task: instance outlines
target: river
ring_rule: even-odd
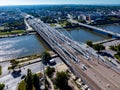
[[[28,36],[23,36],[11,38],[1,38],[0,41],[0,61],[3,60],[9,60],[14,58],[18,58],[31,55],[35,54],[39,54],[46,50],[50,50],[49,49],[46,45],[41,39],[42,38],[38,38],[40,37],[36,35],[26,35]],[[78,29],[73,29],[67,30],[70,35],[71,35],[73,40],[75,40],[79,42],[84,42],[84,43],[89,40],[93,41],[93,42],[106,39],[111,38],[94,32],[87,29],[81,28],[76,28]],[[120,25],[116,24],[112,24],[114,25],[111,25],[97,26],[100,27],[111,31],[120,33]],[[67,36],[70,36],[65,32],[67,31],[61,30],[59,31]]]
[[[86,41],[90,40],[94,42],[102,40],[109,39],[110,37],[97,33],[92,31],[88,29],[82,28],[78,28],[76,29],[72,29],[66,30],[70,33],[69,34],[65,32],[67,31],[61,30],[61,33],[65,34],[65,35],[70,37],[71,34],[72,39],[76,41],[85,43]],[[103,28],[110,31],[120,33],[120,25],[118,24],[113,24],[109,25],[95,26],[98,27]]]
[[[39,54],[47,49],[44,47],[44,46],[39,40],[36,35],[26,35],[28,36],[23,36],[11,38],[1,38],[0,41],[0,61],[3,60],[10,60],[10,59],[22,57],[31,55],[35,54]]]

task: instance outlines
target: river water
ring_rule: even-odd
[[[11,38],[4,38],[0,39],[0,61],[3,60],[8,60],[10,59],[22,57],[35,54],[39,54],[44,51],[46,50],[44,46],[35,35],[26,35],[28,36],[23,36]]]
[[[35,54],[39,54],[46,50],[48,50],[48,48],[45,44],[39,37],[40,36],[32,35],[26,35],[28,36],[23,36],[11,38],[1,38],[0,41],[0,61],[3,60],[8,60],[10,59],[22,57]],[[85,41],[90,40],[94,42],[97,41],[102,40],[110,38],[109,37],[93,32],[87,29],[79,28],[77,29],[75,29],[67,30],[70,35],[72,36],[73,40],[75,40],[79,42],[87,42]],[[98,26],[98,27],[102,28],[115,32],[120,33],[120,25],[116,24],[112,24],[114,25],[110,25]],[[66,31],[61,30],[59,31],[68,36],[69,36],[66,32]]]
[[[67,31],[61,30],[61,32],[67,36],[71,37],[70,36],[70,34],[73,39],[74,40],[78,41],[79,42],[84,42],[84,43],[89,40],[93,41],[94,42],[103,40],[107,39],[111,38],[110,37],[97,33],[92,31],[88,29],[80,28],[76,28],[78,29],[74,29],[66,30],[70,33],[69,34],[65,32]],[[120,33],[120,25],[118,24],[113,24],[111,25],[97,26],[98,27],[103,28],[110,31],[118,33]]]

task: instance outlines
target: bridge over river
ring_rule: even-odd
[[[114,38],[119,38],[120,40],[120,34],[118,33],[113,32],[108,30],[97,27],[85,24],[78,22],[72,19],[69,20],[73,23],[79,24],[79,25],[84,27],[87,28],[88,28],[95,31],[96,32],[106,35],[107,35]]]
[[[79,43],[73,40],[72,40],[64,35],[60,33],[60,32],[46,24],[39,19],[25,13],[21,14],[23,15],[28,23],[39,35],[51,48],[53,50],[57,53],[68,66],[69,68],[77,77],[81,77],[84,82],[88,85],[89,85],[90,88],[94,90],[112,90],[117,89],[115,90],[120,90],[120,73],[112,69],[110,65],[105,64],[105,61],[102,61],[99,57],[99,61],[97,56],[96,58],[91,52],[87,51],[81,47]],[[83,64],[86,68],[87,69],[82,68]],[[115,77],[110,76],[112,75],[115,75]]]

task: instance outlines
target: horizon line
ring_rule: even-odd
[[[106,5],[107,6],[120,6],[120,4],[15,4],[17,5],[14,4],[12,5],[0,5],[0,7],[3,6],[27,6],[34,5],[32,6],[43,5],[91,5],[102,6]]]

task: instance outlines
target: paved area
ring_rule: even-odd
[[[90,60],[86,60],[80,57],[81,59],[81,63],[77,64],[81,69],[82,64],[86,64],[85,65],[87,69],[83,71],[86,75],[92,79],[98,86],[100,86],[102,90],[115,90],[113,89],[117,90],[120,90],[120,86],[119,88],[120,84],[120,72],[118,72],[114,71],[111,67],[104,64],[104,62],[101,62],[94,58],[91,59],[93,60],[88,61]]]
[[[120,44],[120,40],[115,40],[113,41],[102,44],[106,47],[119,45]]]
[[[68,67],[62,62],[63,63],[59,63],[58,66],[57,64],[55,68],[57,69],[55,70],[59,72],[68,70]]]
[[[27,74],[27,69],[31,69],[32,73],[40,72],[41,71],[42,73],[43,69],[42,64],[41,62],[36,62],[38,63],[31,64],[21,68],[21,74],[20,74],[16,77],[12,77],[14,76],[10,73],[7,74],[7,75],[0,77],[0,82],[5,84],[5,90],[16,90],[17,85],[21,80],[21,76]],[[55,60],[56,64],[54,65],[60,64],[58,63],[62,63],[61,59],[58,57],[56,57]],[[45,67],[49,65],[47,64],[46,64]]]

